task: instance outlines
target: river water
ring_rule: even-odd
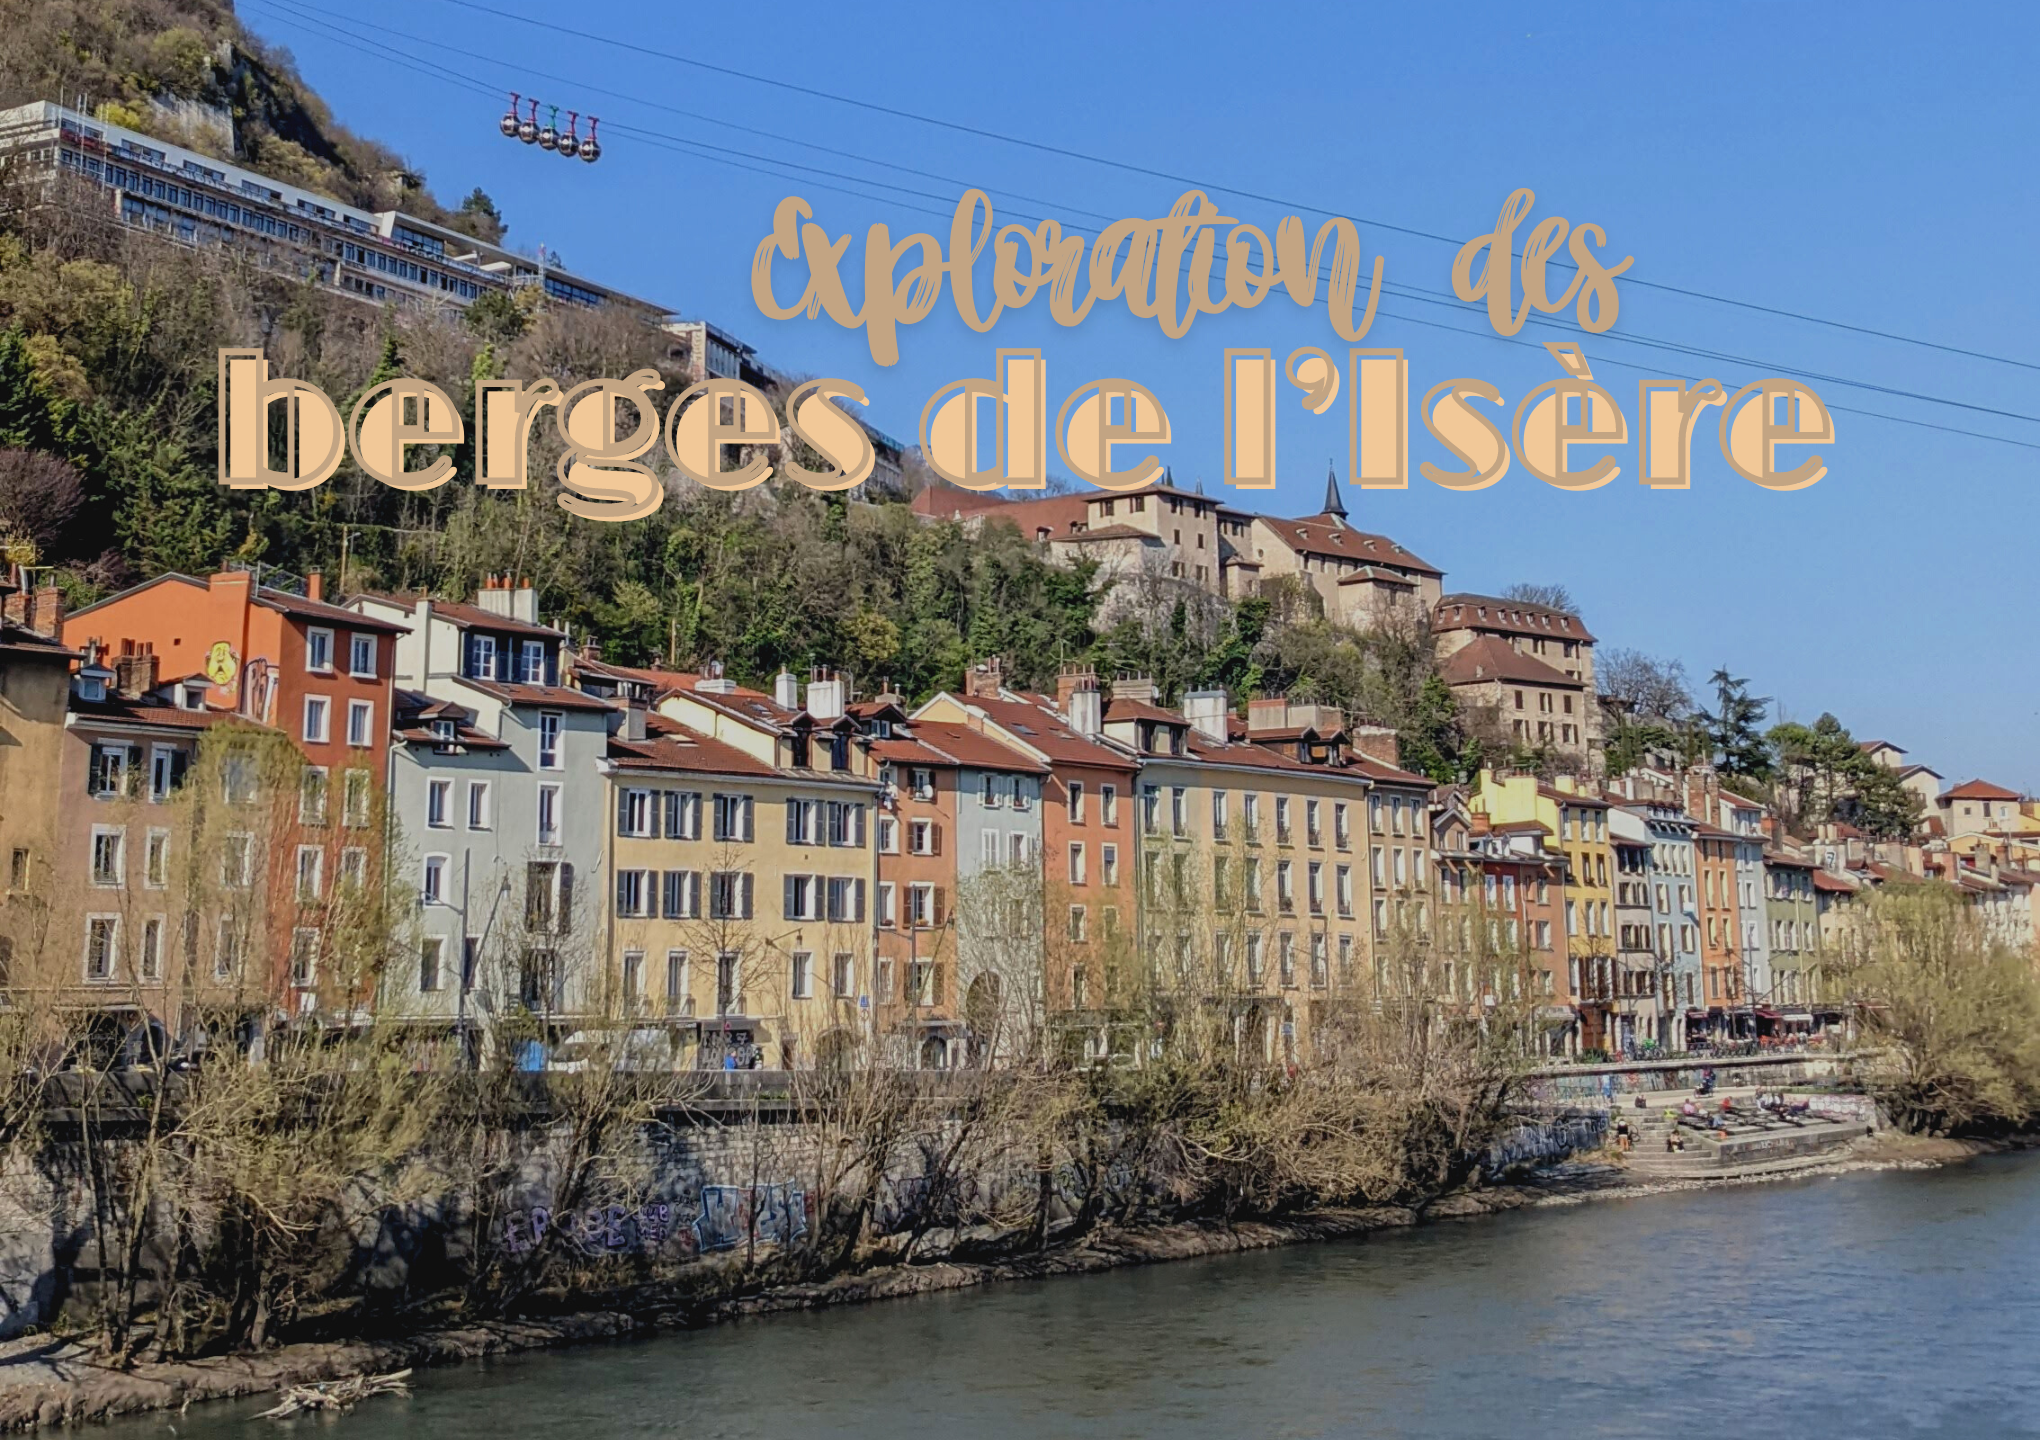
[[[340,1422],[251,1420],[254,1404],[194,1412],[175,1422],[181,1440],[315,1432],[332,1440],[607,1440],[611,1437],[1021,1440],[1028,1437],[1302,1440],[1306,1437],[1638,1437],[1642,1436],[1959,1437],[2040,1436],[2040,1157],[2000,1157],[1940,1171],[1876,1173],[1581,1204],[1311,1246],[757,1320],[595,1348],[530,1355],[424,1375],[411,1397],[374,1399]],[[162,1417],[112,1428],[116,1436],[164,1435]]]

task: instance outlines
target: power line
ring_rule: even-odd
[[[1788,373],[1825,384],[1837,385],[2040,425],[2040,416],[1926,394],[1922,392],[1813,371],[1803,367],[1711,350],[1643,335],[1627,333],[1595,336],[1596,342],[1611,341],[1698,358],[1750,366],[1774,374]],[[772,176],[779,173],[759,166],[779,166],[830,179],[873,186],[924,199],[945,202],[951,197],[860,176],[855,176],[774,156],[762,155],[611,121],[612,131],[641,138],[662,148],[714,158],[708,151],[733,158],[733,167]],[[303,22],[330,33],[374,48],[400,63],[411,63],[414,56],[361,35],[357,28],[308,17],[321,14],[291,0],[253,0],[262,7],[306,17]],[[381,32],[437,49],[449,50],[511,71],[579,86],[579,81],[531,70],[518,63],[380,26]],[[1408,299],[1458,310],[1462,302],[1444,292],[1406,285],[1384,284],[1384,292]],[[604,88],[600,92],[631,103],[693,115],[630,93]],[[416,63],[477,90],[486,90],[469,77],[422,60]],[[1554,319],[1534,315],[1528,323],[1575,334],[1575,327]],[[947,219],[952,211],[935,210],[888,200],[894,206]],[[1097,212],[1075,211],[1047,200],[1015,195],[1021,199],[1103,219]],[[868,199],[884,199],[834,185],[819,184],[819,188]],[[830,153],[874,164],[888,163],[852,152],[831,149]],[[964,184],[970,183],[924,171],[910,172],[947,183]],[[1016,210],[1017,217],[1037,223],[1046,217]],[[771,138],[782,138],[763,131],[750,131]],[[1310,303],[1318,301],[1314,290]],[[802,180],[805,185],[820,182]],[[744,165],[735,161],[756,162]]]
[[[912,204],[860,190],[786,174],[787,168],[860,185],[870,185],[941,201],[948,197],[786,160],[686,139],[611,121],[611,130],[634,135],[652,147],[694,156],[733,168],[778,179],[796,179],[818,188],[946,219],[951,212]],[[299,23],[346,47],[378,56],[422,74],[428,74],[474,92],[494,97],[498,91],[462,73],[419,58],[407,52],[349,32],[329,22],[290,14],[298,8],[287,0],[247,0],[255,8],[273,12],[283,23]],[[1893,387],[1798,371],[1808,378],[1932,404],[1946,405],[2038,424],[2040,416],[2004,411]],[[1719,359],[1777,372],[1797,369],[1652,338],[1609,333],[1594,337],[1597,343],[1613,341],[1703,359]],[[2038,444],[1882,412],[1828,404],[1833,411],[2032,449],[2040,449]],[[1542,349],[1536,342],[1519,340],[1490,331],[1447,325],[1377,308],[1377,316],[1479,339],[1500,341],[1533,349]],[[1458,300],[1412,287],[1384,284],[1384,291],[1398,298],[1459,309]],[[1660,368],[1603,358],[1596,363],[1661,375]],[[1576,333],[1572,325],[1535,315],[1528,323],[1568,333]],[[537,74],[520,65],[467,51],[467,56],[524,73]],[[441,48],[453,48],[379,26],[386,33]],[[608,91],[610,95],[635,103],[656,104],[622,92]],[[1024,219],[1042,219],[1023,212],[1014,212]],[[1700,378],[1669,375],[1664,378]]]
[[[442,0],[446,4],[643,55],[872,112],[1078,161],[1249,199],[1295,211],[1327,216],[1345,213],[1313,205],[982,128],[726,66],[604,35],[586,28],[569,27],[468,0]],[[1627,284],[2001,364],[2040,372],[2040,364],[1761,304],[1630,276]],[[1370,227],[1459,247],[1463,239],[1354,214],[1351,218]],[[1554,260],[1555,268],[1575,268]]]

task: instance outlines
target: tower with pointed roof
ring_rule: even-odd
[[[1342,529],[1348,519],[1348,514],[1342,497],[1334,463],[1328,462],[1327,490],[1324,505],[1320,513],[1326,516],[1335,517],[1334,524]]]

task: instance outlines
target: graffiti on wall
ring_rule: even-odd
[[[1497,1139],[1484,1156],[1483,1169],[1491,1175],[1519,1165],[1545,1163],[1577,1152],[1599,1148],[1605,1141],[1609,1118],[1605,1111],[1557,1116],[1540,1122],[1522,1124]]]
[[[592,1257],[659,1253],[670,1246],[688,1254],[728,1250],[746,1242],[789,1244],[809,1233],[812,1201],[802,1189],[784,1182],[754,1186],[704,1186],[694,1218],[686,1218],[684,1207],[665,1202],[650,1202],[634,1208],[617,1204],[560,1212],[543,1203],[508,1213],[500,1233],[502,1248],[511,1255],[530,1253],[546,1243],[548,1235],[558,1233],[565,1243]]]

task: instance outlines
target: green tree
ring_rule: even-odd
[[[1724,666],[1709,677],[1716,694],[1716,710],[1699,714],[1716,764],[1724,775],[1757,780],[1767,779],[1773,767],[1770,750],[1759,728],[1770,703],[1769,697],[1752,696],[1747,680],[1732,675]]]

